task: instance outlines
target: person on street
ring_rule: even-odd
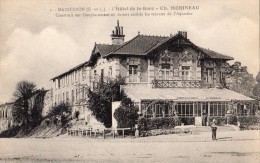
[[[216,137],[217,126],[216,121],[217,120],[213,119],[213,123],[211,124],[212,136],[212,140],[217,140]]]

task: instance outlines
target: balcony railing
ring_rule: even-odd
[[[153,88],[201,88],[202,86],[201,81],[195,80],[153,80],[152,85]]]

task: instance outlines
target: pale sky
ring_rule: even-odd
[[[128,40],[137,35],[139,30],[141,34],[169,36],[176,33],[181,30],[188,32],[188,38],[195,44],[235,58],[235,61],[241,61],[243,66],[248,66],[248,71],[255,76],[259,70],[259,0],[210,0],[206,1],[198,0],[172,0],[152,1],[148,0],[108,1],[63,1],[47,0],[43,1],[31,0],[0,0],[0,7],[0,104],[11,100],[17,82],[24,80],[35,82],[38,88],[50,89],[50,79],[55,76],[89,59],[92,50],[95,42],[111,44],[110,34],[116,24],[116,20],[120,20],[120,25],[124,26],[125,39]],[[199,6],[199,10],[192,12],[193,16],[168,16],[130,17],[128,16],[63,18],[55,16],[55,9],[69,7],[97,7],[106,8],[127,6],[140,7],[161,7],[182,6],[185,5],[194,5]]]

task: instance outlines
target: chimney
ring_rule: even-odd
[[[180,34],[184,36],[186,39],[187,37],[187,32],[185,31],[178,31],[178,34]]]
[[[123,26],[120,27],[119,24],[119,20],[117,20],[117,26],[116,26],[114,31],[113,29],[111,36],[113,46],[114,45],[120,45],[124,43],[124,39],[125,35],[123,33]]]

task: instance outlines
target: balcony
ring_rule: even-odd
[[[202,86],[202,85],[201,81],[197,80],[153,80],[152,85],[153,88],[201,88]]]

